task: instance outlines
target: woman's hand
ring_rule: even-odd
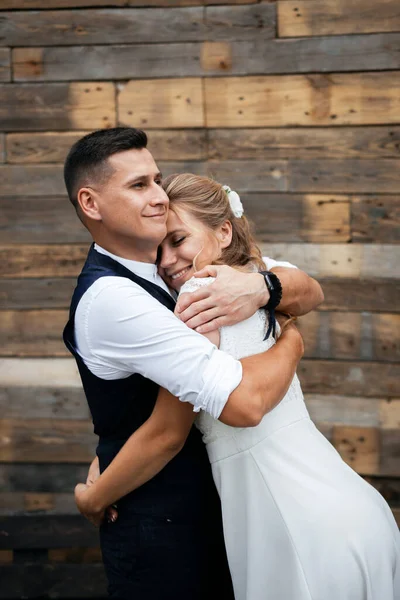
[[[94,501],[94,496],[95,488],[91,489],[100,475],[100,473],[98,457],[96,455],[89,468],[86,484],[80,483],[77,484],[74,491],[76,505],[81,514],[97,527],[101,527],[100,526],[106,517],[109,522],[115,522],[118,517],[118,513],[115,505],[112,506],[105,509],[96,505]]]

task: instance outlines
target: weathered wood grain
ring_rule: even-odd
[[[354,241],[367,243],[372,242],[379,242],[386,243],[391,242],[396,243],[400,242],[400,195],[396,196],[380,196],[351,198],[351,217],[352,237]]]
[[[320,358],[392,362],[400,361],[400,315],[365,313],[345,313],[318,311],[305,316],[299,319],[299,328],[305,341],[305,358]],[[18,310],[18,311],[0,311],[0,356],[41,357],[68,357],[69,353],[62,340],[62,331],[68,319],[67,310]]]
[[[4,134],[0,134],[0,163],[3,163],[5,160],[5,138]]]
[[[300,73],[320,73],[400,69],[400,33],[362,36],[351,36],[290,39],[283,41],[261,39],[248,41],[214,41],[124,45],[63,46],[16,48],[12,52],[13,75],[15,81],[65,81],[143,78],[158,77],[240,75],[256,75]],[[226,27],[227,36],[234,36],[231,27]]]
[[[391,362],[400,361],[400,315],[366,313],[353,313],[325,312],[320,311],[310,313],[300,318],[298,324],[305,343],[305,357],[312,358],[325,358],[386,361]]]
[[[374,273],[370,273],[371,279],[362,279],[318,278],[324,292],[325,299],[322,305],[317,308],[320,310],[340,310],[359,311],[400,313],[400,304],[398,300],[400,296],[400,281],[392,279],[380,279],[372,278]]]
[[[399,426],[400,412],[400,399],[370,398],[319,394],[305,394],[305,401],[311,418],[314,422],[323,423],[330,425],[340,425],[364,427],[375,427],[383,429],[395,429]]]
[[[6,131],[28,131],[81,129],[92,129],[115,126],[115,93],[114,84],[101,82],[96,83],[84,82],[67,84],[63,83],[39,84],[0,84],[0,129]]]
[[[350,240],[350,208],[349,197],[339,196],[281,194],[245,193],[242,198],[246,214],[254,224],[256,238],[260,242],[297,242],[301,241],[314,242],[345,242]]]
[[[28,419],[33,419],[37,418],[42,419],[50,418],[55,419],[89,419],[90,415],[87,402],[82,388],[74,387],[43,387],[43,385],[38,387],[18,386],[0,387],[0,405],[2,418],[9,419],[18,419],[22,415]]]
[[[208,138],[209,158],[218,160],[241,159],[258,160],[295,159],[312,160],[321,158],[328,159],[371,159],[400,158],[400,127],[377,126],[379,127],[335,127],[315,128],[306,127],[298,128],[216,129],[208,129]]]
[[[392,510],[393,510],[400,505],[400,479],[397,479],[381,477],[367,476],[369,477],[365,477],[366,481],[378,490],[381,494],[392,506]],[[398,523],[400,527],[400,519],[398,519]]]
[[[299,364],[298,373],[304,393],[312,393],[370,397],[384,397],[391,398],[400,396],[400,366],[393,363],[363,362],[351,361],[303,359]]]
[[[62,332],[68,319],[67,311],[63,310],[42,311],[0,311],[0,356],[46,356],[53,357],[68,356],[68,351],[65,346],[62,339]]]
[[[194,6],[211,4],[215,3],[211,0],[119,0],[2,0],[2,9],[48,9],[71,8],[100,7],[104,6],[109,7],[159,7]],[[247,4],[256,3],[258,0],[230,0],[229,4]]]
[[[112,44],[135,43],[155,43],[176,42],[178,34],[180,42],[229,39],[240,40],[252,40],[258,37],[262,38],[275,36],[275,7],[268,3],[258,5],[230,6],[199,7],[154,8],[150,10],[145,8],[108,8],[73,10],[31,12],[27,11],[2,13],[3,32],[0,38],[0,46],[36,46]],[[36,24],[32,28],[32,19]]]
[[[353,0],[349,2],[345,0],[325,0],[323,3],[317,0],[285,0],[277,2],[278,18],[278,36],[283,37],[291,37],[319,35],[335,35],[347,33],[355,34],[364,33],[400,31],[400,10],[397,0],[380,0],[378,4],[375,0]]]
[[[87,464],[75,464],[61,463],[57,464],[45,463],[38,464],[30,463],[4,463],[0,465],[0,480],[1,488],[4,493],[28,493],[28,492],[40,494],[65,494],[72,495],[76,483],[86,481],[89,465],[89,460]]]
[[[330,278],[318,277],[324,291],[325,299],[324,303],[318,307],[318,310],[366,311],[373,312],[400,313],[400,306],[398,299],[400,295],[400,281],[395,279],[374,278],[370,273],[370,278],[362,279],[345,279],[338,277]],[[0,310],[43,309],[67,309],[69,304],[76,282],[75,278],[53,279],[1,279],[0,284]]]
[[[118,101],[119,120],[122,125],[140,126],[146,129],[157,128],[171,128],[204,127],[204,118],[202,81],[197,78],[173,79],[133,81],[118,86]]]
[[[378,161],[370,159],[362,160],[353,159],[328,161],[316,159],[312,161],[294,160],[289,162],[288,171],[289,190],[299,192],[324,192],[329,189],[331,193],[339,193],[392,194],[400,192],[400,178],[399,173],[400,161],[392,159],[382,159]]]
[[[71,8],[100,7],[104,6],[109,7],[168,7],[191,6],[207,5],[216,3],[221,4],[222,2],[214,0],[134,0],[2,0],[2,9],[48,9]],[[228,4],[248,4],[255,3],[259,0],[230,0]]]
[[[97,439],[93,432],[93,423],[88,420],[73,420],[35,419],[31,420],[23,419],[0,419],[0,426],[2,434],[0,441],[0,462],[71,463],[89,463],[95,455]]]
[[[2,221],[5,228],[9,212],[7,197],[14,196],[30,196],[35,203],[35,197],[49,196],[57,197],[60,204],[60,210],[63,211],[63,206],[67,205],[67,199],[61,197],[65,192],[65,187],[63,177],[63,169],[61,165],[0,165],[0,177],[2,184],[0,191],[0,197],[5,196],[4,205],[2,208]]]
[[[39,279],[14,279],[0,281],[0,310],[9,309],[19,310],[25,309],[68,308],[71,297],[76,284],[76,278],[54,279],[39,278]]]
[[[0,359],[0,379],[2,386],[7,387],[22,386],[43,387],[45,381],[46,386],[58,388],[68,388],[73,387],[81,389],[82,385],[76,364],[74,359],[59,359],[55,358],[47,359],[21,359],[12,358],[8,359]],[[23,372],[24,378],[20,377]]]
[[[0,517],[0,549],[19,549],[24,550],[40,548],[67,548],[76,546],[91,547],[98,547],[98,530],[80,515],[52,515],[46,516],[32,515],[34,516]]]
[[[377,428],[354,427],[342,426],[334,426],[332,433],[332,443],[341,455],[344,461],[356,471],[365,475],[374,474],[380,471],[382,460],[380,443],[382,435]]]
[[[59,197],[46,197],[42,196],[34,197],[19,196],[15,197],[5,197],[1,199],[0,210],[0,234],[4,243],[66,243],[85,242],[90,243],[91,238],[88,232],[78,219],[76,213],[67,196]]]
[[[105,600],[107,596],[107,584],[103,564],[7,564],[2,567],[2,583],[1,598],[11,600],[23,597],[27,599],[56,597],[61,598],[70,598],[77,594],[81,598],[92,598],[98,600]],[[37,524],[37,529],[42,525]]]
[[[299,75],[205,78],[205,92],[206,116],[208,127],[224,127],[228,128],[247,127],[269,127],[299,125],[359,125],[400,123],[400,77],[394,72],[339,73]],[[386,91],[382,97],[382,89]]]
[[[379,279],[400,279],[400,246],[387,244],[339,244],[264,243],[260,244],[264,256],[269,256],[277,260],[288,260],[314,277],[339,277],[368,279],[372,275]],[[60,278],[77,276],[82,268],[88,249],[88,245],[6,245],[0,246],[0,278],[12,279],[21,278]]]
[[[0,48],[0,81],[11,81],[11,53],[10,49],[6,48]]]
[[[42,492],[38,493],[34,492],[0,492],[0,516],[21,516],[25,514],[45,513],[51,515],[78,515],[79,513],[72,493],[54,494]]]
[[[7,163],[20,163],[24,164],[31,163],[59,163],[64,161],[69,150],[75,142],[89,132],[83,131],[79,132],[51,132],[11,133],[5,136]],[[148,147],[156,160],[201,160],[206,159],[206,130],[187,129],[183,130],[151,130],[148,135]],[[0,148],[3,139],[0,134]]]
[[[272,191],[304,193],[335,193],[339,194],[360,193],[394,194],[400,192],[400,160],[396,159],[366,160],[351,159],[341,160],[321,159],[307,160],[297,159],[257,160],[243,159],[241,160],[209,161],[207,165],[208,172],[217,180],[228,184],[239,192]]]
[[[37,245],[5,246],[0,247],[0,253],[1,259],[5,261],[0,267],[0,277],[12,278],[23,277],[71,277],[78,275],[83,265],[87,255],[88,249],[88,245],[70,245],[57,244],[44,246]]]

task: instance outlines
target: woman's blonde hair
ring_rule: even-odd
[[[232,240],[229,246],[223,249],[218,259],[213,264],[224,264],[234,267],[243,267],[252,264],[261,270],[265,268],[261,253],[252,235],[250,223],[244,215],[239,218],[235,217],[230,206],[228,196],[221,184],[207,177],[187,173],[170,175],[163,180],[163,188],[170,199],[170,208],[180,216],[180,209],[187,211],[213,232],[226,221],[230,221],[232,228]]]

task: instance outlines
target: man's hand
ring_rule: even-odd
[[[265,305],[269,299],[269,294],[262,276],[257,273],[242,272],[228,266],[223,265],[219,266],[208,266],[196,273],[195,277],[216,277],[216,281],[209,285],[189,294],[183,294],[178,301],[175,313],[186,325],[202,334],[208,333],[226,325],[232,325],[248,318],[254,314],[260,306]]]

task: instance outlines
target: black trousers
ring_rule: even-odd
[[[213,511],[203,515],[187,515],[174,518],[134,514],[131,510],[122,509],[116,522],[103,524],[100,531],[103,560],[108,580],[108,593],[111,598],[129,600],[233,600],[234,598],[223,539],[220,516]]]

